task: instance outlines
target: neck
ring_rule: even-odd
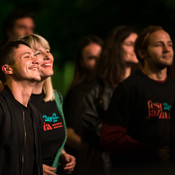
[[[152,79],[156,81],[164,81],[167,77],[167,68],[165,68],[160,70],[159,68],[159,70],[155,68],[152,68],[147,64],[146,63],[142,69],[142,72],[147,75],[150,79]]]
[[[29,100],[34,86],[35,86],[36,82],[32,81],[31,82],[27,81],[20,81],[22,82],[11,80],[13,79],[9,79],[5,84],[8,86],[12,93],[14,97],[18,102],[27,107],[28,103]]]
[[[125,70],[125,74],[124,79],[128,78],[131,74],[131,67],[126,67]]]
[[[40,81],[36,83],[32,91],[33,94],[41,94],[42,93],[43,83],[44,85],[44,80],[42,81]]]

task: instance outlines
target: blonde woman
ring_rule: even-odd
[[[27,36],[19,39],[28,43],[34,51],[36,56],[40,59],[40,71],[41,81],[38,82],[33,90],[31,98],[32,103],[39,109],[43,117],[43,130],[41,140],[41,144],[43,164],[43,169],[44,175],[55,175],[56,173],[60,174],[65,173],[70,174],[74,169],[76,162],[74,157],[70,155],[65,152],[64,147],[66,140],[66,126],[62,109],[62,97],[60,93],[56,92],[53,88],[51,78],[53,74],[53,64],[54,60],[53,56],[50,51],[50,47],[48,42],[41,36],[36,34],[32,34]]]

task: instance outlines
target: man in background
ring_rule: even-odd
[[[32,12],[29,12],[25,10],[19,9],[18,9],[10,12],[6,18],[5,18],[3,26],[4,38],[5,36],[3,43],[7,42],[8,41],[14,41],[18,39],[18,38],[29,34],[34,33],[35,26],[34,15]]]

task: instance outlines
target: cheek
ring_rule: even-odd
[[[52,61],[54,64],[54,59],[53,55],[51,59]]]
[[[128,58],[129,57],[129,53],[128,50],[124,49],[123,50],[123,57],[126,62]]]
[[[39,55],[37,57],[37,62],[38,60],[40,67],[43,63],[43,56]]]
[[[147,55],[148,58],[156,59],[161,55],[159,53],[155,52],[148,52]]]

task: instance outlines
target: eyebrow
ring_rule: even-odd
[[[26,54],[33,54],[30,52],[27,52],[23,53],[23,55]]]
[[[30,52],[25,52],[22,54],[20,55],[23,56],[27,54],[32,55],[32,53]]]

